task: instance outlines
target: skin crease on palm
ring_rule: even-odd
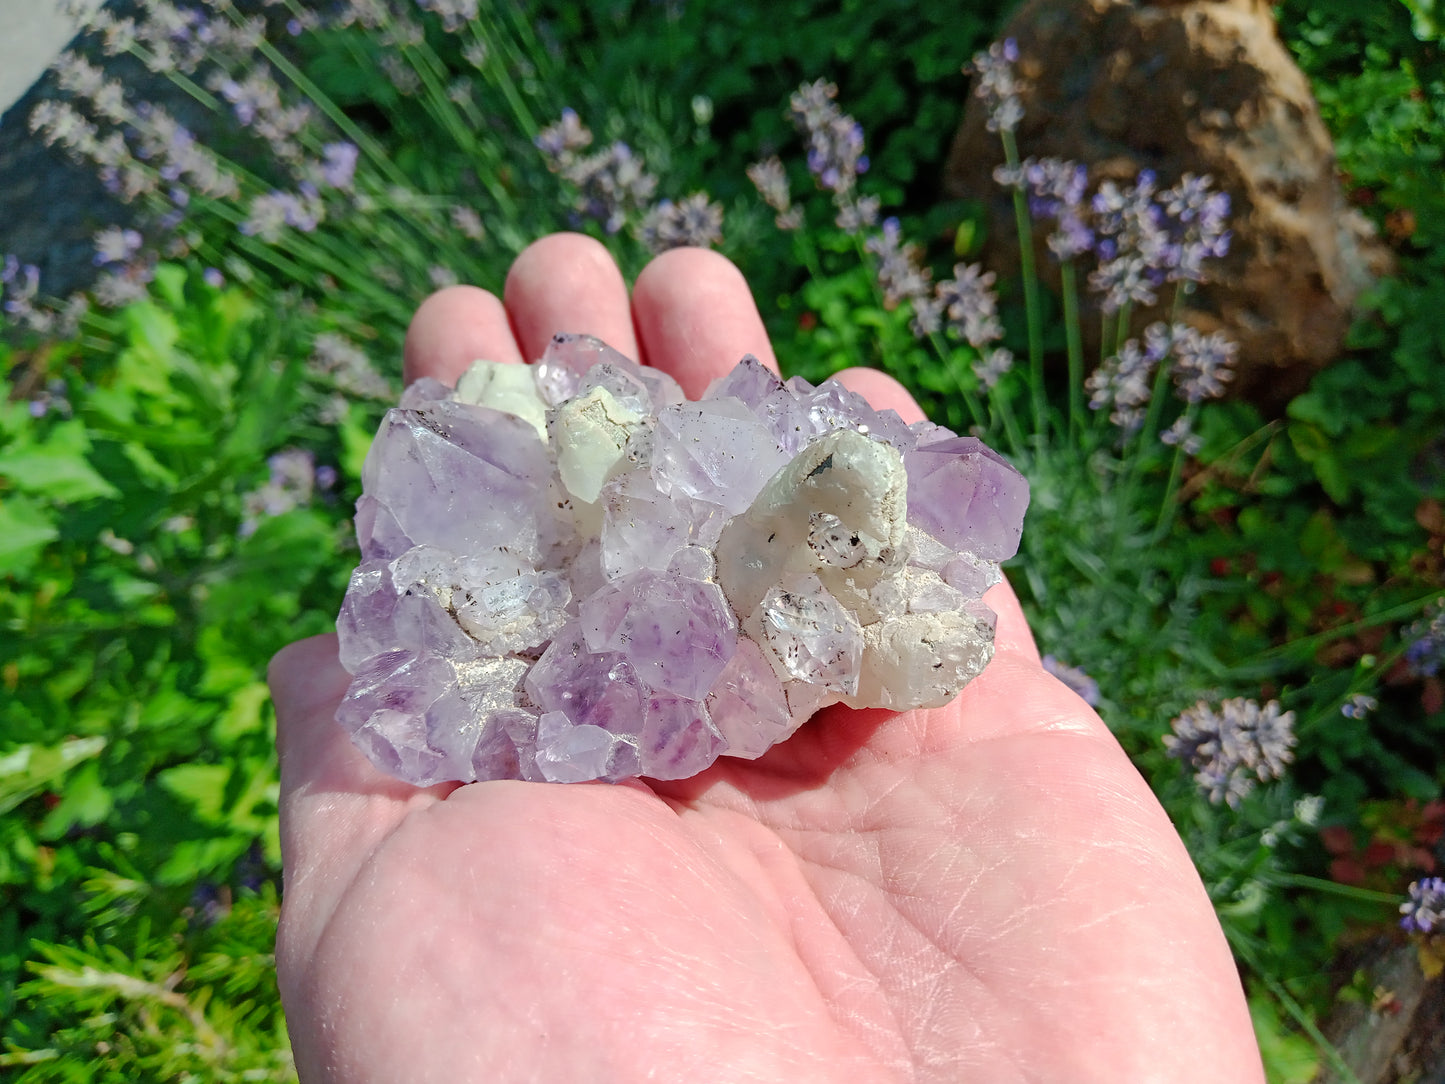
[[[986,596],[999,615],[996,658],[948,707],[906,713],[829,708],[755,762],[724,758],[700,776],[680,782],[560,785],[500,781],[417,789],[378,773],[333,720],[348,681],[331,635],[302,641],[278,653],[270,673],[278,713],[285,890],[277,948],[278,975],[301,1080],[315,1082],[907,1081],[1252,1083],[1264,1080],[1239,978],[1202,884],[1166,815],[1096,714],[1044,670],[1014,595],[1005,583]],[[656,258],[629,293],[615,265],[596,241],[562,233],[535,243],[516,260],[501,300],[476,288],[454,287],[433,296],[417,312],[407,338],[406,375],[454,380],[475,357],[516,362],[537,357],[555,331],[587,332],[677,377],[692,397],[747,352],[775,364],[746,282],[721,255],[681,249]],[[860,368],[843,375],[846,385],[913,421],[921,412],[890,377]]]

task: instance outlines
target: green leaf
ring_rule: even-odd
[[[0,813],[5,813],[30,797],[47,788],[77,764],[100,753],[108,743],[104,737],[94,736],[67,740],[55,746],[23,745],[0,758]]]
[[[1412,32],[1421,41],[1436,41],[1445,35],[1445,13],[1437,9],[1436,0],[1401,0],[1412,13]]]
[[[364,409],[356,404],[352,404],[339,428],[342,447],[340,462],[344,476],[357,480],[361,477],[362,467],[374,437],[375,430],[367,424]]]
[[[38,838],[51,840],[60,838],[75,827],[88,828],[100,823],[110,816],[114,806],[111,793],[101,778],[100,762],[93,760],[82,766],[65,780],[63,787],[59,788],[60,802],[47,815],[37,831]]]
[[[128,442],[123,446],[123,453],[141,477],[158,488],[167,490],[176,488],[179,484],[179,478],[176,473],[161,463],[150,450],[138,443]]]
[[[168,303],[170,307],[179,310],[185,307],[185,291],[186,271],[184,267],[176,264],[162,263],[155,268],[152,290]]]
[[[23,445],[0,452],[0,472],[19,490],[65,502],[118,497],[120,492],[93,468],[87,458],[91,448],[84,424],[77,419],[54,426],[42,442],[28,446]]]
[[[226,788],[232,774],[232,766],[228,764],[210,764],[188,763],[169,768],[158,775],[157,780],[163,788],[176,797],[192,805],[203,820],[213,823],[223,820],[223,811]]]
[[[233,745],[240,737],[263,729],[265,725],[264,708],[269,699],[269,687],[263,682],[253,682],[234,693],[228,706],[216,723],[214,734],[217,742],[226,747]]]
[[[209,875],[234,863],[250,846],[253,841],[252,837],[236,835],[222,835],[203,839],[182,840],[173,847],[169,856],[155,873],[157,883],[169,885],[185,884]]]
[[[22,575],[33,565],[43,547],[57,537],[59,533],[52,518],[38,502],[23,496],[13,496],[0,501],[0,575]]]
[[[1316,1079],[1321,1067],[1320,1058],[1312,1043],[1304,1037],[1286,1032],[1273,1003],[1262,997],[1252,997],[1249,1002],[1249,1010],[1264,1063],[1269,1084],[1307,1084]]]

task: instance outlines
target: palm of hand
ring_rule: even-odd
[[[699,777],[675,783],[565,786],[506,783],[418,790],[378,775],[332,721],[347,680],[330,637],[295,644],[272,666],[283,740],[283,827],[288,879],[277,961],[303,1080],[925,1080],[1036,1081],[1259,1080],[1259,1068],[1236,976],[1211,909],[1176,833],[1097,716],[1043,671],[1013,595],[1002,585],[988,599],[1000,615],[997,658],[946,708],[902,714],[831,708],[756,762],[724,760]],[[1202,1075],[1193,1034],[1209,1036],[1216,1059]]]

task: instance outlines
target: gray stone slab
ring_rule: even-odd
[[[0,0],[0,92],[0,115],[5,114],[44,73],[48,66],[77,32],[77,20],[62,11],[62,0]],[[101,0],[83,0],[88,10],[98,9]],[[15,123],[17,118],[7,117],[4,123]]]

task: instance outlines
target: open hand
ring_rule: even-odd
[[[1201,882],[1164,812],[1096,714],[1045,671],[1012,591],[1002,583],[985,598],[999,615],[995,659],[948,707],[926,711],[828,709],[755,762],[724,758],[698,777],[678,782],[559,785],[498,781],[417,789],[378,773],[333,719],[348,682],[331,635],[296,643],[276,656],[270,674],[278,712],[285,889],[276,966],[302,1081],[776,1082],[1256,1082],[1264,1079],[1239,979]],[[407,339],[406,378],[430,375],[451,383],[473,360],[532,361],[556,331],[586,332],[676,377],[692,397],[749,351],[771,366],[774,358],[746,284],[731,263],[711,252],[678,249],[655,259],[629,294],[616,266],[596,241],[562,233],[537,242],[517,259],[502,300],[467,286],[435,294],[417,312]],[[842,374],[846,385],[912,422],[922,414],[897,382],[871,370]]]

